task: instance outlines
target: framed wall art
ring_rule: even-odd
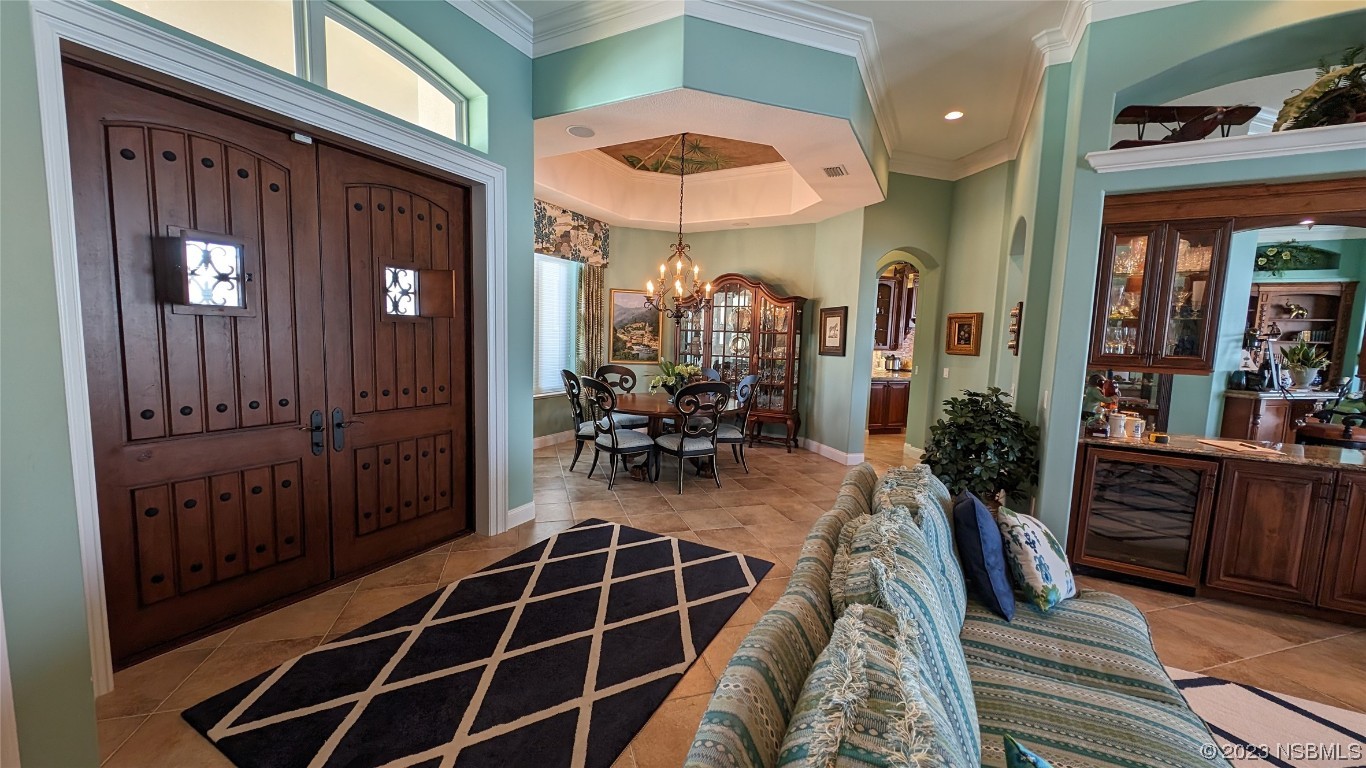
[[[646,292],[637,290],[610,289],[610,318],[609,362],[616,364],[658,364],[661,359],[661,334],[664,316],[660,310],[650,308],[645,305]]]
[[[846,356],[846,350],[848,306],[821,308],[820,313],[820,321],[819,354],[826,356]]]
[[[977,356],[980,354],[981,332],[984,314],[979,312],[976,313],[951,313],[947,315],[946,354],[957,355]]]

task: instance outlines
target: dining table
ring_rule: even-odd
[[[673,401],[673,396],[665,392],[625,393],[617,395],[615,412],[623,414],[644,416],[648,419],[647,434],[652,438],[657,438],[664,433],[664,419],[679,417],[679,412]],[[630,475],[633,480],[643,481],[648,479],[647,460],[631,467]],[[693,458],[692,463],[698,467],[700,476],[712,477],[711,461],[702,462]],[[736,413],[739,409],[732,397],[723,413],[723,416]]]

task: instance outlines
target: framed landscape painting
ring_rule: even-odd
[[[609,362],[616,364],[658,364],[661,358],[662,311],[645,306],[646,293],[642,291],[621,289],[611,289],[610,294],[610,323]]]

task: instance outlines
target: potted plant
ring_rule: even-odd
[[[1310,386],[1318,374],[1319,370],[1327,364],[1329,358],[1315,346],[1301,339],[1298,343],[1281,351],[1282,364],[1289,370],[1291,378],[1297,388],[1304,388]]]
[[[662,360],[659,365],[662,373],[653,377],[650,383],[649,391],[654,392],[661,388],[672,395],[692,380],[701,376],[701,367],[694,364],[676,364],[667,360]]]
[[[963,391],[963,396],[944,400],[945,416],[931,427],[931,436],[923,459],[954,493],[970,490],[985,502],[994,504],[1019,495],[1038,481],[1039,465],[1038,453],[1039,429],[1017,413],[1008,401],[1009,397],[1000,388],[992,387],[986,392]]]

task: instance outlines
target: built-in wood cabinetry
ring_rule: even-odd
[[[875,434],[904,432],[908,413],[910,381],[874,381],[871,385],[869,402],[868,431]]]
[[[1267,393],[1232,391],[1226,393],[1221,423],[1220,436],[1225,438],[1283,443],[1295,443],[1295,431],[1322,405],[1323,397],[1302,398],[1298,397],[1286,398],[1276,391]]]
[[[1175,373],[1212,373],[1232,219],[1106,223],[1102,238],[1089,361],[1092,367],[1122,370]]]
[[[1073,527],[1072,559],[1076,563],[1185,586],[1195,586],[1200,580],[1219,465],[1216,461],[1177,455],[1151,454],[1096,448],[1085,450],[1077,519]]]
[[[1213,587],[1312,605],[1316,596],[1335,474],[1331,469],[1271,464],[1266,462],[1225,460],[1223,484],[1212,530],[1206,583]]]
[[[1366,614],[1366,473],[1354,472],[1340,472],[1337,479],[1317,602],[1321,607]]]
[[[1325,382],[1335,382],[1342,374],[1347,353],[1346,345],[1357,282],[1253,283],[1248,308],[1248,328],[1256,330],[1259,336],[1270,336],[1275,347],[1282,348],[1302,340],[1316,346],[1330,357],[1329,366],[1321,372]]]
[[[1181,438],[1188,443],[1171,449],[1157,446],[1083,443],[1080,451],[1079,474],[1069,537],[1070,558],[1078,565],[1196,588],[1196,593],[1355,622],[1366,616],[1366,470],[1301,463],[1284,459],[1231,458],[1217,452],[1204,453],[1193,438]],[[1292,451],[1337,450],[1291,446]]]
[[[879,277],[875,305],[874,350],[883,351],[899,349],[909,329],[915,326],[917,273],[906,264],[897,264]]]

